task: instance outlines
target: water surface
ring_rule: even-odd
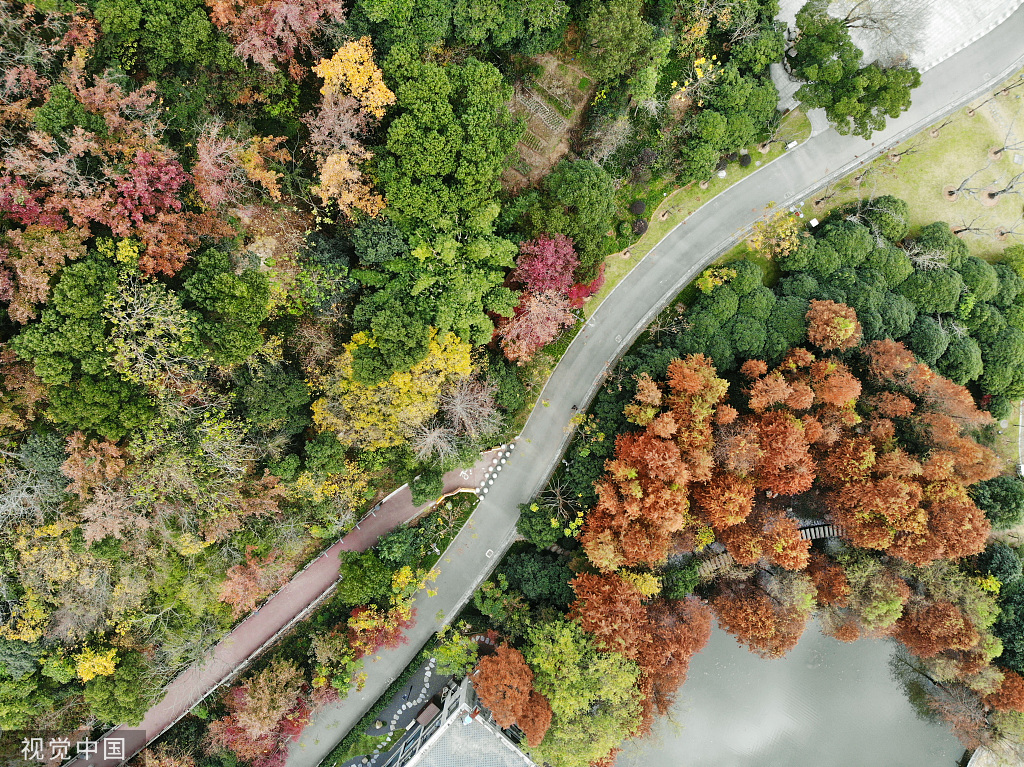
[[[809,625],[797,647],[781,660],[763,660],[740,645],[726,632],[716,629],[704,650],[692,659],[689,675],[670,716],[657,719],[652,736],[626,744],[615,767],[954,767],[965,750],[944,726],[921,721],[888,671],[893,644],[880,640],[862,640],[848,644],[821,635],[814,624]]]

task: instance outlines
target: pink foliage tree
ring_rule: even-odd
[[[211,10],[211,18],[218,27],[225,30],[236,45],[235,52],[241,58],[250,60],[270,71],[274,71],[276,63],[287,63],[289,75],[298,81],[304,73],[304,69],[295,62],[296,52],[314,53],[314,37],[329,23],[342,23],[346,18],[345,3],[340,0],[271,0],[264,2],[249,0],[208,0]]]
[[[163,212],[179,212],[182,208],[182,203],[177,197],[179,190],[190,178],[177,161],[168,157],[161,157],[149,152],[139,152],[127,173],[116,180],[115,187],[117,196],[110,217],[110,223],[116,234],[127,236],[131,231],[125,224],[124,219],[129,219],[137,226],[142,224],[145,217],[151,217]],[[124,227],[119,231],[114,225]]]
[[[576,320],[568,300],[552,290],[538,294],[524,293],[513,317],[502,320],[497,330],[502,349],[508,359],[521,365],[526,363],[539,349],[556,338],[561,330],[574,324]]]
[[[572,239],[562,234],[551,237],[542,234],[533,240],[522,243],[516,269],[513,273],[513,278],[520,282],[532,293],[541,293],[551,291],[564,295],[573,283],[573,274],[579,263]]]

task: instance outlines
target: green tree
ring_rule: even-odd
[[[442,676],[454,675],[461,676],[468,672],[476,663],[478,656],[478,643],[467,634],[471,628],[465,621],[461,621],[455,626],[446,626],[437,634],[437,645],[434,651],[436,662],[435,672]]]
[[[100,60],[115,56],[127,71],[145,67],[154,76],[175,64],[205,68],[228,68],[234,58],[232,45],[211,23],[203,0],[90,0],[90,5],[103,33],[99,50]]]
[[[574,575],[565,562],[552,553],[533,549],[528,549],[510,554],[502,564],[501,569],[508,576],[510,584],[521,591],[532,604],[540,606],[549,606],[564,611],[575,596],[568,582]]]
[[[387,599],[391,593],[392,570],[384,564],[375,552],[369,551],[363,553],[343,551],[339,556],[341,561],[338,584],[336,593],[339,600],[344,604],[351,607],[381,602]]]
[[[875,131],[885,128],[887,117],[895,118],[910,106],[910,91],[920,85],[920,73],[913,67],[881,67],[876,62],[861,67],[862,51],[852,43],[847,27],[842,20],[830,17],[827,12],[829,3],[824,0],[810,0],[797,14],[796,20],[799,32],[791,62],[793,74],[807,82],[797,91],[797,98],[807,106],[824,108],[829,119],[840,133],[857,135],[867,138]]]
[[[865,260],[865,266],[877,270],[885,279],[887,287],[891,290],[895,288],[914,272],[914,267],[904,250],[892,246],[883,246],[874,249]]]
[[[311,399],[308,386],[297,371],[287,366],[274,364],[263,367],[245,366],[235,376],[236,388],[235,399],[236,405],[245,421],[263,431],[274,431],[291,436],[299,434],[310,425],[309,406]]]
[[[525,636],[531,624],[531,614],[529,605],[521,593],[510,587],[507,577],[504,573],[498,573],[495,579],[484,582],[473,596],[474,605],[496,628],[514,638],[520,638]]]
[[[402,525],[381,538],[376,547],[379,557],[397,567],[404,565],[414,566],[424,554],[425,542],[420,534],[419,529],[408,525]]]
[[[969,256],[963,260],[957,269],[961,276],[965,286],[974,296],[977,301],[986,302],[994,298],[999,291],[999,277],[994,267],[976,256]]]
[[[615,210],[615,184],[610,174],[603,168],[587,160],[562,160],[543,181],[546,199],[533,198],[533,205],[526,212],[531,224],[530,236],[542,233],[567,235],[573,239],[581,261],[575,275],[579,282],[588,282],[596,277],[599,262],[603,252],[602,245],[605,233],[610,228]]]
[[[10,343],[21,358],[33,362],[35,373],[50,387],[48,416],[57,423],[115,440],[143,426],[153,418],[155,410],[144,387],[125,381],[113,371],[108,345],[109,326],[104,316],[107,297],[117,286],[117,274],[113,267],[95,256],[64,268],[50,300],[39,321],[28,326]]]
[[[392,220],[386,217],[364,217],[352,231],[351,236],[352,245],[361,264],[368,266],[379,266],[408,253],[408,244],[405,236]]]
[[[952,336],[946,350],[935,364],[935,368],[940,374],[961,385],[965,384],[976,379],[982,374],[983,364],[981,351],[976,341],[968,336]]]
[[[1007,529],[1020,523],[1024,517],[1024,484],[1018,478],[1010,476],[1002,476],[980,482],[970,488],[970,493],[975,502],[997,529]]]
[[[930,365],[934,365],[939,358],[944,354],[950,342],[950,335],[932,316],[919,316],[912,325],[907,342],[910,349],[922,360]]]
[[[152,671],[140,652],[129,652],[122,656],[113,675],[107,676],[97,676],[85,684],[84,698],[92,713],[99,721],[111,724],[135,725],[141,721],[146,711],[156,698],[156,690],[152,682]]]
[[[378,168],[392,218],[407,226],[422,221],[439,230],[450,231],[483,214],[497,193],[507,157],[522,133],[522,124],[513,119],[507,107],[513,92],[493,65],[470,58],[462,65],[408,60],[393,73],[397,81],[395,118],[388,129],[384,151],[378,153]]]
[[[891,243],[901,242],[906,236],[909,230],[909,206],[906,201],[891,195],[882,195],[871,200],[863,214],[870,228],[878,233]]]
[[[654,28],[642,17],[642,3],[637,0],[596,0],[591,3],[583,21],[582,30],[587,44],[588,70],[601,80],[611,80],[631,70],[653,41]]]
[[[1022,565],[1020,557],[1015,549],[999,541],[993,541],[978,558],[978,564],[980,569],[989,573],[998,579],[1004,587],[1012,586],[1022,577]]]
[[[938,269],[940,270],[917,271],[899,285],[896,291],[912,301],[920,313],[950,313],[957,309],[963,289],[963,280],[956,271],[949,269]]]
[[[598,652],[592,637],[574,623],[557,619],[531,629],[524,655],[534,672],[534,689],[549,700],[553,714],[551,727],[541,745],[530,751],[536,762],[548,762],[566,767],[583,767],[604,758],[611,750],[637,730],[640,723],[640,705],[636,687],[640,667],[617,652]]]
[[[255,269],[247,269],[236,275],[229,255],[211,247],[195,258],[188,277],[184,282],[183,292],[204,317],[198,324],[199,336],[207,346],[214,361],[225,366],[243,362],[264,343],[259,327],[268,318],[270,293],[267,275]]]

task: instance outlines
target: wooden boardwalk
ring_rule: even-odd
[[[802,540],[815,540],[823,538],[840,537],[843,535],[843,529],[839,526],[828,524],[819,524],[800,528],[800,535]]]
[[[697,571],[699,578],[704,581],[711,580],[720,571],[734,564],[734,558],[727,552],[703,560],[699,563]],[[843,532],[841,527],[829,524],[814,524],[800,529],[800,536],[802,540],[815,540],[842,536]]]

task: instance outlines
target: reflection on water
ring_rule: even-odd
[[[964,750],[944,726],[921,721],[890,674],[888,661],[893,645],[881,640],[860,640],[850,645],[822,636],[812,623],[795,649],[784,659],[768,661],[753,655],[722,630],[715,630],[707,647],[692,660],[690,673],[670,717],[657,720],[653,734],[647,739],[626,744],[615,767],[954,767]]]

